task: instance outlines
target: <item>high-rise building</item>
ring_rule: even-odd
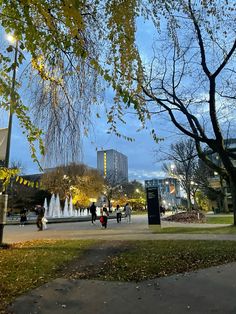
[[[128,157],[123,154],[115,150],[111,149],[107,150],[97,151],[97,168],[107,180],[110,184],[115,185],[120,184],[126,182],[128,182]]]

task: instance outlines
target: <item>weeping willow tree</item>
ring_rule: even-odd
[[[0,75],[0,85],[1,107],[9,109],[10,104],[28,135],[28,139],[31,146],[32,157],[37,161],[34,143],[39,140],[42,154],[44,154],[42,137],[45,145],[47,160],[66,163],[78,160],[81,150],[81,139],[88,133],[91,123],[92,112],[96,111],[95,106],[100,103],[103,95],[101,82],[101,78],[111,84],[110,76],[116,80],[125,77],[125,81],[135,71],[132,65],[136,62],[137,52],[134,39],[135,29],[135,19],[140,10],[140,1],[77,1],[73,0],[55,1],[14,1],[0,1],[0,13],[2,29],[6,32],[14,34],[18,44],[17,63],[9,56],[14,53],[16,47],[10,43],[4,52],[2,48],[0,61],[2,68]],[[23,103],[19,93],[20,79],[18,81],[12,98],[12,87],[11,70],[17,66],[22,72],[22,76],[28,83],[31,93],[27,102]],[[117,110],[116,115],[121,117]],[[34,117],[33,121],[28,117]]]

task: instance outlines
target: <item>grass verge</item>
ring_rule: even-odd
[[[102,269],[100,269],[97,278],[107,280],[135,281],[139,281],[152,278],[161,277],[177,273],[181,273],[226,263],[236,261],[236,242],[230,241],[137,241],[135,245],[132,245],[131,250],[114,257],[109,257]]]
[[[207,217],[206,219],[206,223],[213,224],[233,224],[233,216],[220,217],[214,216],[210,216],[212,217]]]
[[[152,232],[155,233],[162,233],[181,234],[186,234],[184,233],[191,234],[236,234],[236,226],[231,225],[233,226],[219,227],[213,227],[209,228],[203,227],[167,227],[154,229]]]
[[[74,258],[79,257],[87,248],[95,243],[94,241],[50,241],[33,241],[4,246],[0,247],[0,271],[1,275],[0,288],[0,313],[4,313],[7,304],[11,302],[16,297],[36,287],[57,277],[60,270],[63,266]]]

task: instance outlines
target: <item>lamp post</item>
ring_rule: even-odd
[[[13,43],[15,42],[14,64],[13,69],[12,82],[11,87],[10,98],[10,102],[8,126],[7,146],[6,148],[5,167],[9,169],[10,150],[11,139],[12,125],[13,115],[15,104],[15,95],[16,75],[17,62],[18,54],[18,40],[13,37],[14,36],[8,35],[8,40],[12,42]]]
[[[10,43],[15,43],[15,48],[13,68],[12,83],[11,82],[10,101],[9,112],[8,129],[7,138],[6,153],[4,166],[9,169],[10,145],[11,141],[12,123],[13,115],[15,104],[15,96],[16,74],[17,63],[18,53],[18,40],[11,35],[9,33],[6,37],[8,41],[12,42]],[[4,226],[6,223],[6,214],[7,210],[8,194],[6,193],[0,195],[0,244],[2,244],[3,236],[3,232]]]

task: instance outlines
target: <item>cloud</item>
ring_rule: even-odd
[[[129,180],[135,180],[142,181],[150,179],[158,178],[163,177],[165,177],[165,173],[163,171],[159,170],[154,170],[150,171],[139,169],[129,169]]]

